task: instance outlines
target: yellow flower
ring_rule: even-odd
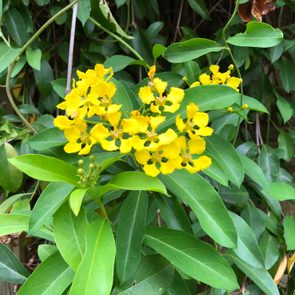
[[[175,141],[175,145],[180,149],[181,156],[177,159],[178,163],[177,169],[185,169],[191,173],[195,173],[199,171],[207,168],[211,165],[212,161],[209,157],[205,156],[196,157],[196,155],[203,153],[205,149],[206,144],[203,138],[187,140],[183,135]]]
[[[244,110],[249,108],[248,103],[247,105],[246,103],[242,105],[242,109],[244,109]]]
[[[91,130],[90,133],[101,145],[104,150],[111,151],[120,150],[121,153],[129,153],[132,148],[132,139],[124,130],[122,125],[120,121],[121,119],[121,112],[116,113],[108,114],[107,119],[110,124],[110,128],[107,128],[101,123],[96,124]]]
[[[177,161],[176,159],[179,153],[178,148],[173,144],[162,146],[155,151],[147,151],[146,149],[135,152],[135,159],[139,164],[143,165],[143,169],[146,174],[155,177],[161,172],[163,174],[167,174],[171,173],[176,169]]]
[[[173,129],[169,128],[166,132],[159,134],[157,133],[156,129],[161,123],[165,121],[165,117],[163,116],[159,116],[155,117],[146,117],[147,123],[145,126],[145,131],[143,128],[140,133],[136,135],[133,135],[133,146],[135,150],[144,150],[142,149],[151,150],[155,150],[159,148],[159,147],[163,145],[167,145],[174,141],[177,137],[176,133]]]
[[[213,131],[213,129],[207,126],[209,122],[209,118],[208,114],[203,112],[199,112],[199,109],[197,105],[193,103],[191,103],[186,107],[187,111],[187,119],[185,120],[181,119],[180,115],[177,115],[176,119],[176,123],[177,129],[181,132],[186,132],[188,133],[190,138],[193,139],[197,139],[201,136],[208,136],[212,135]]]
[[[207,85],[211,84],[211,79],[209,75],[207,74],[202,74],[199,76],[199,80],[202,85]]]

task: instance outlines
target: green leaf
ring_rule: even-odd
[[[233,253],[230,257],[240,270],[248,276],[265,294],[270,295],[279,295],[279,292],[277,287],[275,284],[273,279],[267,271],[263,269],[258,269],[244,262],[235,255]]]
[[[293,71],[293,60],[288,59],[284,57],[283,57],[276,62],[276,66],[280,75],[281,81],[286,92],[290,93],[290,92],[295,90],[295,77]]]
[[[59,183],[54,182],[47,185],[47,186],[41,194],[33,208],[29,223],[29,229],[31,233],[32,233],[51,220],[51,218],[61,205],[72,190],[75,187],[69,184]]]
[[[183,278],[177,273],[176,272],[174,278],[170,287],[167,291],[167,295],[180,295],[178,294],[185,295],[190,295],[192,294],[188,286]]]
[[[166,49],[166,47],[164,45],[160,44],[155,44],[152,49],[152,54],[154,59],[154,63],[155,63],[157,59],[161,56]]]
[[[288,100],[287,101],[284,97],[277,95],[277,99],[276,103],[281,115],[283,119],[284,123],[288,122],[291,118],[293,114],[293,110]]]
[[[79,213],[81,208],[82,203],[86,193],[87,193],[88,188],[79,188],[72,191],[72,192],[69,197],[69,204],[72,211],[77,217]]]
[[[277,45],[283,41],[283,32],[278,29],[274,29],[271,25],[264,23],[255,21],[247,23],[246,31],[243,33],[239,33],[234,36],[228,38],[227,43],[237,46],[246,47],[269,48]]]
[[[70,284],[74,276],[74,273],[68,265],[64,261],[58,252],[52,255],[38,266],[23,285],[18,292],[18,295],[28,295],[26,294],[35,295],[48,295],[46,294],[55,295],[61,295],[66,289]]]
[[[41,65],[42,51],[38,48],[34,50],[30,49],[27,49],[26,52],[26,57],[29,65],[33,68],[39,71],[40,71]]]
[[[207,20],[209,20],[210,19],[208,10],[204,2],[204,0],[188,0],[188,2],[191,8],[204,19]]]
[[[264,174],[268,180],[269,182],[274,181],[277,179],[279,172],[280,164],[275,150],[274,150],[270,147],[266,145],[262,145],[261,151],[258,158],[258,163],[259,165],[262,169]]]
[[[197,239],[192,235],[184,232],[165,228],[148,228],[144,242],[148,246],[152,248],[171,262],[176,267],[193,278],[214,287],[230,290],[238,288],[238,284],[234,273],[224,258],[210,245]]]
[[[258,164],[246,156],[240,154],[240,156],[239,154],[243,167],[244,165],[245,172],[248,177],[255,182],[262,188],[266,190],[270,189],[269,188],[269,183],[262,170]]]
[[[110,294],[113,282],[113,272],[116,248],[111,226],[107,220],[94,220],[88,227],[85,235],[86,247],[86,251],[78,268],[70,291],[70,295],[103,295]]]
[[[9,159],[10,163],[28,175],[33,178],[45,181],[49,181],[66,182],[73,184],[77,184],[78,180],[77,172],[77,168],[61,160],[51,157],[43,155],[33,154],[29,154],[25,155],[19,156]]]
[[[233,89],[227,86],[219,85],[211,85],[209,86],[201,86],[190,88],[185,91],[185,96],[180,108],[176,113],[172,114],[167,114],[165,122],[160,125],[158,129],[161,130],[165,129],[175,123],[176,116],[179,114],[182,118],[185,118],[187,113],[186,106],[192,102],[196,103],[202,112],[206,111],[211,110],[223,109],[239,101],[240,97],[239,93]]]
[[[24,45],[28,38],[28,34],[26,30],[26,27],[24,19],[22,15],[16,8],[12,7],[11,7],[6,11],[5,16],[5,23],[9,33],[11,37],[16,44],[21,47]]]
[[[218,52],[225,49],[224,47],[214,41],[208,39],[202,38],[196,38],[188,40],[182,42],[178,42],[171,45],[164,51],[163,56],[167,60],[172,63],[180,63],[192,60],[212,52]]]
[[[270,197],[271,197],[276,200],[280,201],[291,200],[295,200],[295,188],[291,185],[287,183],[283,182],[272,182],[274,183],[270,183],[270,188],[268,193]]]
[[[152,177],[147,175],[143,172],[135,171],[128,171],[117,174],[113,177],[107,184],[100,187],[98,195],[101,196],[112,190],[142,190],[159,192],[163,194],[167,194],[166,188],[161,181],[157,178]]]
[[[29,216],[25,215],[2,214],[1,214],[0,215],[0,236],[3,236],[15,233],[20,233],[24,231],[28,231],[28,228]]]
[[[161,174],[160,178],[166,186],[168,190],[172,192],[177,198],[183,201],[190,206],[193,211],[197,216],[203,230],[218,243],[223,246],[230,248],[234,248],[236,246],[237,238],[235,229],[232,221],[220,197],[211,185],[198,174],[191,174],[184,170],[179,170],[171,174],[163,176]]]
[[[145,233],[146,221],[146,217],[148,205],[148,197],[146,191],[135,191],[130,193],[124,202],[120,210],[118,225],[116,244],[116,250],[117,254],[116,259],[116,269],[118,277],[121,283],[132,279],[135,274],[140,261],[141,253],[141,246]]]
[[[49,128],[47,129],[40,131],[42,132],[37,133],[30,138],[27,142],[31,148],[37,151],[42,151],[47,150],[53,147],[65,145],[67,141],[65,137],[64,136],[63,132],[56,128]]]
[[[256,268],[260,268],[264,269],[265,268],[263,259],[262,254],[257,243],[256,238],[253,232],[247,223],[239,216],[231,212],[231,217],[234,223],[238,236],[237,243],[237,247],[233,251],[238,257],[250,265]]]
[[[20,284],[24,282],[29,275],[29,273],[25,267],[23,265],[16,257],[12,251],[5,245],[4,244],[0,244],[0,281],[5,282],[7,282],[15,284]]]
[[[279,248],[280,246],[278,241],[277,238],[265,231],[259,243],[259,246],[261,250],[263,257],[264,257],[266,269],[270,269],[275,264],[278,259],[280,255]]]
[[[14,60],[18,55],[20,51],[20,48],[13,48],[6,46],[8,45],[0,44],[0,73],[7,69],[8,67]]]
[[[127,35],[117,22],[113,16],[109,7],[106,1],[92,0],[91,1],[91,16],[97,21],[105,28],[109,30],[118,34],[127,39],[132,39],[134,38],[128,35]]]
[[[85,238],[84,240],[85,233],[88,223],[83,209],[77,217],[72,212],[67,202],[54,214],[53,221],[53,229],[54,239],[59,250],[63,258],[69,265],[74,271],[76,271],[81,261],[85,251]]]
[[[283,130],[281,130],[278,138],[279,150],[279,156],[280,158],[286,160],[284,161],[289,161],[293,158],[294,152],[294,144],[292,138],[289,133]]]
[[[0,213],[6,213],[6,211],[10,209],[13,204],[20,199],[24,198],[22,197],[27,197],[31,195],[31,193],[20,193],[22,194],[18,194],[10,196],[6,199],[0,205]]]
[[[9,159],[18,155],[16,151],[13,146],[8,143],[4,143],[4,144],[0,146],[0,184],[4,189],[11,192],[15,192],[19,190],[22,184],[23,179],[23,175],[21,171],[15,167],[10,163],[9,164]]]
[[[244,95],[243,96],[243,104],[247,104],[249,109],[265,113],[269,113],[265,106],[259,101],[257,99]]]
[[[208,153],[213,157],[213,161],[217,161],[230,181],[239,187],[243,181],[244,177],[244,168],[241,162],[239,155],[231,144],[223,139],[220,135],[214,135],[206,139]]]
[[[37,249],[38,255],[38,256],[41,262],[45,261],[48,258],[55,253],[59,251],[58,250],[56,246],[49,244],[42,244],[38,246],[38,251]]]
[[[58,79],[51,81],[50,82],[52,86],[54,91],[58,94],[59,97],[64,98],[66,94],[66,81],[68,81],[64,78],[59,78],[61,79]]]
[[[90,0],[79,0],[78,6],[78,10],[77,15],[78,18],[81,22],[83,26],[84,26],[90,15],[91,7],[91,5]]]
[[[122,295],[131,295],[146,294],[159,295],[166,294],[165,292],[172,282],[174,273],[174,269],[168,261],[159,255],[150,255],[148,256],[143,256],[141,260],[135,276],[131,286],[123,291],[114,292],[115,294]]]
[[[191,226],[190,221],[186,213],[182,207],[179,203],[177,199],[173,197],[169,198],[165,196],[160,196],[156,197],[156,203],[158,206],[160,210],[161,217],[165,222],[168,227],[173,229],[180,230],[187,232],[192,233],[192,229]]]
[[[128,56],[120,55],[113,55],[104,62],[105,69],[106,68],[112,67],[112,68],[114,72],[118,72],[122,70],[135,61],[135,59]]]
[[[129,117],[132,110],[133,110],[133,106],[130,98],[128,93],[122,84],[122,83],[117,80],[113,78],[110,80],[115,84],[116,88],[116,92],[113,98],[112,97],[112,102],[116,104],[122,104],[121,111],[123,115],[123,117]]]
[[[285,216],[283,226],[284,224],[284,236],[288,251],[293,250],[295,249],[295,217],[293,216]]]

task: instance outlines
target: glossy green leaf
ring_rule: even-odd
[[[10,209],[12,205],[20,199],[28,198],[31,194],[32,193],[20,193],[22,194],[17,194],[10,196],[6,199],[0,204],[0,213],[5,213]]]
[[[239,258],[255,268],[260,268],[265,269],[264,262],[260,249],[257,243],[256,238],[253,232],[247,223],[239,216],[233,213],[230,214],[236,228],[238,238],[237,241],[237,247],[233,251]]]
[[[16,58],[20,51],[20,48],[12,48],[7,46],[2,43],[0,43],[0,73],[7,69],[8,67],[13,61]]]
[[[35,231],[45,224],[49,222],[51,218],[61,205],[73,189],[75,187],[69,184],[59,183],[52,183],[48,184],[39,197],[36,203],[33,208],[29,223],[29,229],[31,233]]]
[[[224,258],[210,245],[197,239],[192,235],[184,232],[165,228],[148,228],[144,242],[172,263],[176,267],[182,271],[195,279],[217,288],[221,288],[231,290],[238,288],[238,284],[234,273]]]
[[[6,11],[5,16],[5,23],[9,33],[14,42],[20,47],[24,45],[28,38],[28,34],[26,30],[26,27],[24,19],[22,15],[15,7],[11,7],[10,9]]]
[[[272,182],[274,183],[270,183],[270,185],[269,196],[276,200],[280,201],[289,200],[295,200],[295,188],[290,184],[283,182]]]
[[[0,184],[4,189],[11,192],[15,192],[18,191],[22,184],[23,179],[23,175],[21,171],[15,167],[10,163],[9,164],[9,159],[18,155],[15,149],[12,145],[8,143],[4,143],[4,144],[0,146]]]
[[[79,188],[72,191],[72,192],[69,197],[69,204],[72,211],[77,217],[79,213],[81,208],[82,203],[86,193],[87,193],[88,188]]]
[[[57,79],[50,82],[52,86],[54,91],[58,94],[59,97],[64,98],[66,94],[66,79],[64,78],[59,78],[61,79]]]
[[[115,246],[115,242],[111,226],[107,220],[94,220],[88,227],[85,235],[86,247],[86,251],[76,273],[69,295],[105,295],[110,294],[113,283],[113,273],[116,249]]]
[[[288,122],[291,118],[293,114],[293,110],[288,100],[287,100],[283,97],[278,95],[276,103],[279,110],[283,119],[284,123]]]
[[[276,237],[275,237],[267,232],[269,231],[265,231],[259,243],[259,246],[261,250],[263,257],[264,257],[266,269],[270,269],[276,262],[278,259],[280,255],[279,247],[279,243]]]
[[[78,18],[81,22],[83,26],[84,26],[90,15],[91,7],[91,5],[90,0],[79,0],[78,7],[77,16]]]
[[[259,101],[256,99],[249,96],[243,95],[243,104],[247,104],[249,109],[252,110],[258,111],[264,113],[268,113],[268,111],[266,107]]]
[[[295,217],[293,216],[285,216],[283,226],[284,224],[284,236],[287,247],[287,250],[295,250]]]
[[[77,172],[77,168],[59,159],[43,155],[33,154],[26,154],[28,155],[23,155],[9,159],[9,162],[16,167],[31,177],[37,179],[45,181],[49,181],[66,182],[74,184],[77,184],[78,180]]]
[[[121,295],[134,295],[143,294],[160,295],[165,294],[165,292],[170,285],[172,281],[174,273],[174,269],[168,261],[159,255],[151,255],[147,256],[143,256],[141,260],[135,276],[133,281],[131,281],[128,287],[123,290],[118,290],[118,292],[114,292],[114,294]]]
[[[159,196],[157,197],[156,198],[156,202],[159,208],[161,217],[165,222],[168,227],[173,229],[180,230],[187,232],[192,233],[192,230],[189,218],[183,208],[175,197],[168,198],[165,196]]]
[[[278,68],[278,73],[280,74],[280,78],[283,86],[286,91],[286,92],[290,93],[290,92],[295,90],[295,77],[293,73],[293,67],[292,60],[285,57],[281,57],[276,64],[277,70]]]
[[[39,71],[40,71],[41,63],[42,53],[40,49],[38,48],[34,50],[30,49],[27,49],[26,52],[26,57],[29,65],[33,68]]]
[[[106,68],[112,67],[113,71],[116,72],[123,70],[125,68],[133,62],[135,61],[135,59],[128,56],[120,55],[113,55],[104,62],[105,69]]]
[[[226,203],[238,206],[244,206],[249,200],[249,194],[246,188],[242,185],[239,187],[236,186],[232,184],[228,187],[221,187],[219,193],[224,202],[226,202]]]
[[[247,23],[246,31],[243,33],[239,33],[234,36],[228,38],[227,43],[237,46],[248,47],[268,48],[275,46],[283,41],[283,32],[278,29],[274,29],[271,25],[264,23],[255,21]]]
[[[33,149],[37,151],[43,151],[53,147],[65,145],[67,141],[65,137],[64,136],[63,132],[56,128],[49,128],[37,133],[31,137],[28,141],[29,146]]]
[[[160,125],[158,129],[161,130],[165,129],[175,123],[176,116],[179,114],[182,118],[185,118],[187,113],[186,106],[193,102],[197,104],[201,111],[203,111],[223,109],[239,101],[240,95],[236,91],[229,87],[221,85],[211,85],[209,86],[201,86],[190,88],[185,91],[185,96],[180,108],[176,113],[172,114],[167,114],[165,122]]]
[[[202,38],[196,38],[188,40],[182,42],[178,42],[171,45],[164,51],[163,56],[167,60],[172,63],[180,63],[192,60],[212,52],[218,52],[225,49],[224,47],[214,41],[208,39]]]
[[[266,270],[254,268],[253,266],[246,263],[237,257],[236,255],[232,254],[230,257],[239,269],[253,281],[264,293],[264,294],[271,295],[279,295],[279,292],[277,287],[274,282],[273,278],[271,276]]]
[[[146,191],[135,191],[130,193],[120,209],[116,242],[116,250],[117,254],[116,261],[116,267],[117,275],[121,283],[132,279],[135,274],[140,261],[141,253],[141,246],[145,233],[146,221],[146,217],[148,205],[148,197]]]
[[[15,233],[20,233],[24,231],[28,231],[28,228],[29,216],[25,215],[2,214],[1,214],[0,215],[0,236],[3,236]]]
[[[52,255],[57,252],[58,252],[58,250],[56,246],[49,244],[42,244],[38,246],[38,256],[42,263],[44,261]]]
[[[76,271],[81,261],[85,251],[85,238],[84,240],[85,233],[88,223],[86,216],[82,209],[78,216],[75,216],[66,202],[54,215],[53,220],[53,229],[54,239],[59,250],[63,258],[70,266],[74,271]]]
[[[191,174],[184,170],[179,170],[172,174],[160,176],[160,178],[166,186],[168,190],[172,192],[177,198],[189,205],[198,218],[199,221],[203,230],[218,243],[223,246],[230,248],[234,248],[236,246],[237,238],[235,229],[232,221],[220,197],[212,186],[198,174]]]
[[[192,295],[192,294],[185,280],[177,273],[175,273],[174,278],[171,285],[167,291],[167,295],[180,295],[178,294],[185,295]]]
[[[264,174],[268,180],[269,182],[274,181],[277,179],[279,172],[279,168],[280,166],[278,157],[275,151],[270,147],[266,145],[262,145],[261,151],[258,158],[258,163],[259,165],[262,169]]]
[[[246,156],[242,155],[239,155],[245,170],[245,174],[252,180],[257,183],[260,187],[266,190],[270,189],[269,188],[269,183],[264,174],[262,170],[258,164]]]
[[[29,273],[27,270],[14,254],[6,245],[2,244],[0,244],[0,281],[8,282],[11,283],[16,284],[20,284],[24,282],[29,275]]]
[[[287,161],[289,161],[293,158],[294,152],[294,144],[292,138],[289,133],[283,130],[281,130],[281,131],[278,138],[279,150],[279,157]]]
[[[209,19],[209,13],[205,3],[204,0],[188,0],[188,2],[191,8],[204,19],[208,20]]]
[[[101,196],[108,192],[112,190],[142,190],[159,192],[163,194],[167,194],[166,188],[160,180],[156,178],[149,176],[142,172],[136,171],[127,171],[118,174],[111,179],[107,184],[100,187],[99,192],[99,196]]]
[[[166,47],[164,45],[160,44],[155,44],[152,49],[153,59],[154,57],[154,62],[161,56],[166,49]]]
[[[52,255],[38,266],[23,285],[18,292],[18,295],[28,295],[26,294],[35,295],[61,295],[66,289],[70,284],[74,276],[74,273],[68,265],[64,261],[58,252]]]
[[[243,181],[244,177],[244,168],[241,162],[239,155],[231,144],[224,140],[221,136],[217,135],[210,136],[206,140],[208,153],[212,156],[213,160],[217,161],[220,166],[222,167],[224,172],[227,176],[230,181],[239,187]]]

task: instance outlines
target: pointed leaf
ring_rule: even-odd
[[[295,188],[290,184],[283,182],[274,182],[270,184],[269,196],[276,200],[282,201],[289,200],[295,200]]]
[[[286,242],[287,248],[287,250],[295,250],[295,217],[293,216],[286,216],[284,219],[284,237]]]
[[[6,46],[8,45],[0,44],[0,73],[6,69],[8,68],[8,67],[13,61],[16,58],[20,51],[20,48],[13,48]]]
[[[80,211],[81,206],[86,193],[87,193],[88,189],[89,188],[79,188],[72,191],[72,192],[69,197],[69,201],[70,207],[73,212],[77,217]]]
[[[169,191],[170,191],[179,199],[189,205],[198,218],[198,219],[203,230],[218,243],[225,247],[232,248],[236,246],[237,239],[236,232],[234,225],[220,197],[211,185],[198,174],[191,174],[184,170],[174,171],[174,174],[160,176],[160,178],[164,183]]]
[[[148,246],[152,248],[171,262],[174,266],[195,279],[203,282],[213,287],[231,290],[238,288],[238,284],[234,273],[224,258],[210,245],[195,238],[193,235],[179,231],[165,228],[148,228],[144,242]]]
[[[10,234],[16,233],[20,233],[24,231],[28,231],[28,228],[29,216],[25,215],[2,214],[0,214],[0,215],[0,236],[4,236]]]

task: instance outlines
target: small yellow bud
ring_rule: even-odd
[[[228,107],[227,110],[229,112],[233,112],[233,108],[232,107]]]
[[[95,168],[96,165],[93,163],[92,162],[89,166],[89,167],[91,170]]]
[[[234,65],[232,64],[231,64],[228,66],[228,70],[232,71],[234,69]]]
[[[89,159],[92,161],[96,160],[95,159],[94,155],[90,155]]]
[[[242,106],[242,110],[243,108],[244,110],[249,108],[248,104],[243,104]]]
[[[80,166],[84,164],[84,162],[81,158],[78,162],[79,167]]]
[[[186,82],[188,81],[188,78],[185,76],[183,76],[182,80]]]
[[[81,175],[85,174],[84,173],[84,170],[81,168],[78,169],[78,174]]]

